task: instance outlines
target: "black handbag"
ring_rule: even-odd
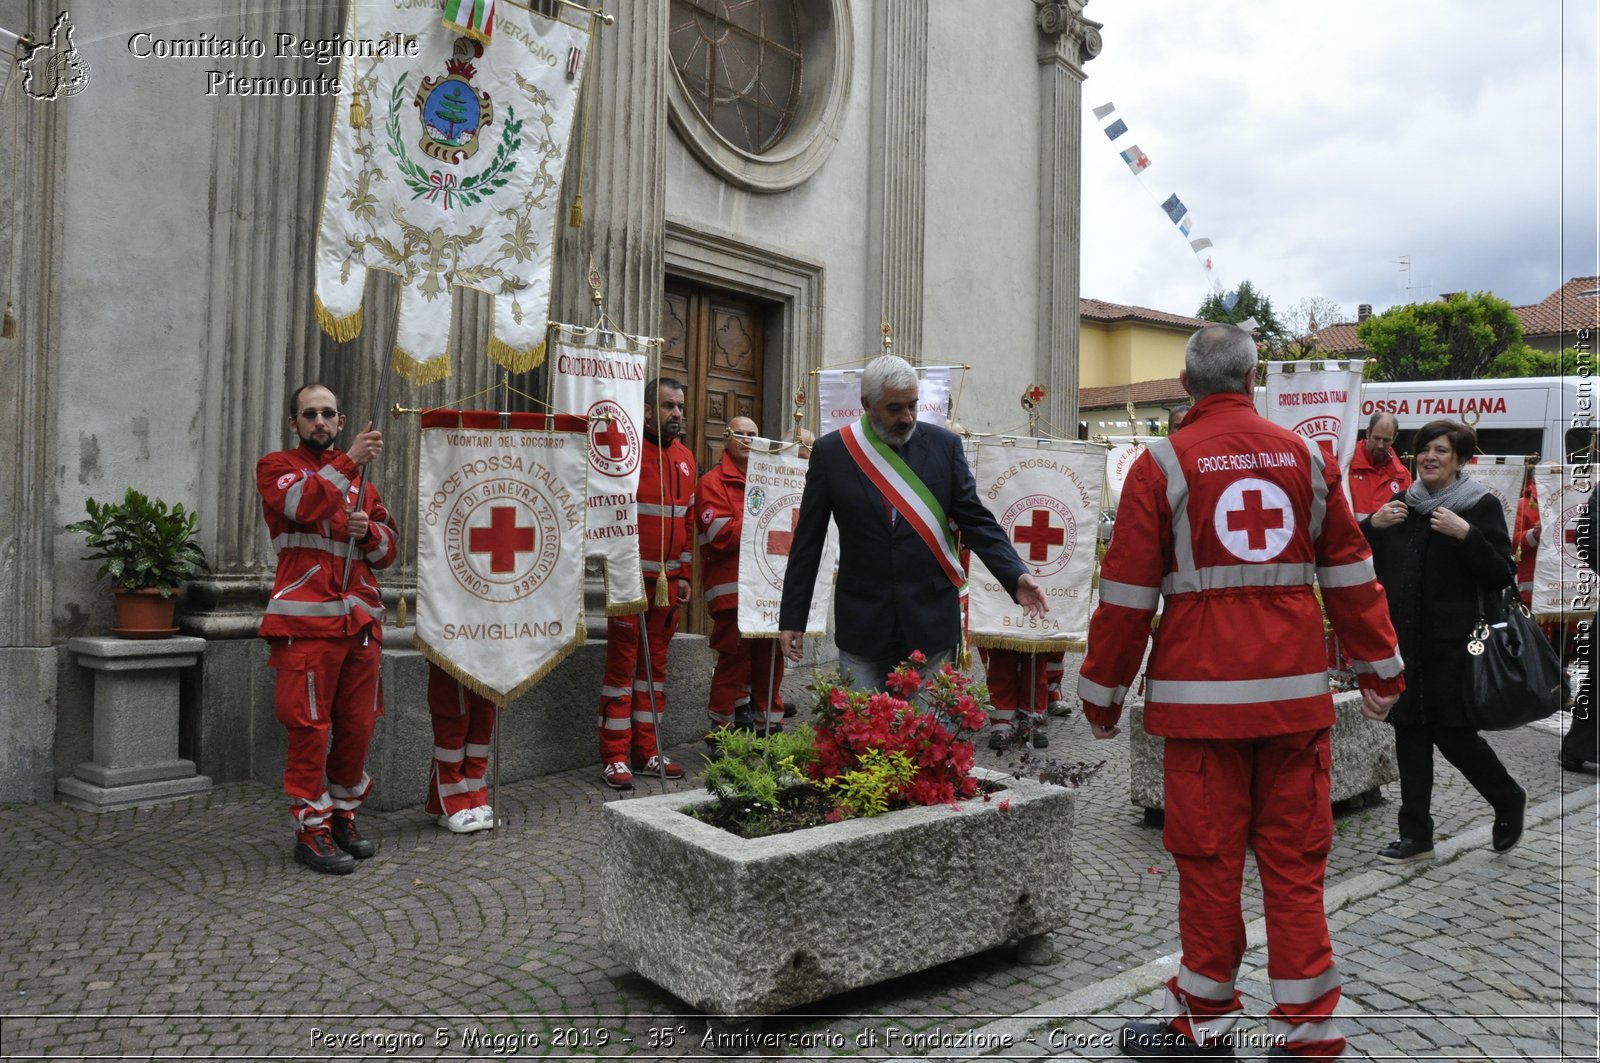
[[[1566,676],[1558,654],[1534,620],[1530,611],[1522,602],[1515,587],[1507,587],[1486,604],[1484,593],[1479,593],[1479,616],[1469,639],[1464,695],[1466,723],[1477,730],[1506,730],[1549,717],[1565,706],[1567,691]]]

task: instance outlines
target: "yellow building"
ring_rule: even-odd
[[[1146,308],[1083,298],[1080,302],[1080,434],[1088,437],[1165,432],[1171,411],[1189,402],[1177,378],[1184,363],[1184,347],[1190,335],[1208,321]],[[1131,420],[1127,407],[1131,401],[1135,405]]]

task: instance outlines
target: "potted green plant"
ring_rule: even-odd
[[[113,632],[124,638],[164,638],[176,633],[173,617],[181,582],[199,571],[210,571],[204,553],[195,536],[198,516],[180,503],[171,506],[129,487],[122,501],[101,503],[92,497],[85,502],[89,517],[66,525],[64,530],[85,534],[90,551],[83,559],[102,561],[96,576],[109,579],[117,602],[117,622]]]

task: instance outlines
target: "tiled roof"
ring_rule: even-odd
[[[1521,320],[1526,336],[1554,335],[1579,329],[1600,327],[1600,298],[1595,294],[1600,288],[1600,277],[1573,278],[1540,303],[1513,308]]]
[[[1080,409],[1104,409],[1123,408],[1130,400],[1136,406],[1163,405],[1189,401],[1188,397],[1177,378],[1142,381],[1130,384],[1085,388],[1081,390],[1079,398]]]
[[[1600,328],[1600,277],[1573,278],[1539,303],[1512,308],[1522,323],[1525,337],[1554,336],[1584,328]],[[1319,349],[1328,354],[1351,354],[1366,351],[1356,335],[1357,322],[1333,324],[1318,331]]]
[[[1133,321],[1164,326],[1193,330],[1212,323],[1201,319],[1169,313],[1144,307],[1123,305],[1090,298],[1080,298],[1080,317],[1085,320],[1110,324],[1125,321]]]

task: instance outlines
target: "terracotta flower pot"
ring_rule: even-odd
[[[173,622],[177,599],[177,592],[170,598],[163,597],[157,589],[128,590],[119,588],[114,590],[117,608],[117,621],[112,633],[124,639],[154,639],[167,638],[176,634],[178,629]]]

